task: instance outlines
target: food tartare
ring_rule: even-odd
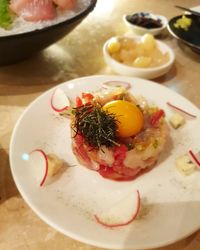
[[[142,173],[146,172],[156,165],[159,155],[163,150],[169,133],[164,111],[155,105],[151,105],[142,97],[135,97],[125,88],[126,84],[119,84],[120,86],[116,88],[117,82],[112,86],[114,84],[107,82],[100,91],[93,93],[82,93],[82,96],[76,98],[76,107],[72,109],[71,124],[71,128],[72,146],[73,152],[80,163],[90,169],[96,171],[102,176],[109,179],[120,181],[132,180]]]

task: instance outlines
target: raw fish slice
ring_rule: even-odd
[[[60,9],[66,10],[70,10],[74,8],[76,3],[76,0],[53,0],[54,3],[59,6]]]
[[[27,0],[11,0],[10,3],[10,8],[13,12],[17,14],[25,5],[27,2]]]
[[[50,20],[54,18],[56,14],[54,5],[53,4],[52,0],[11,0],[10,7],[10,8],[13,12],[27,21],[38,22],[36,21],[46,20]]]

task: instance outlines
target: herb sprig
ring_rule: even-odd
[[[9,28],[12,22],[12,18],[9,10],[9,0],[0,0],[0,27],[7,29]]]
[[[103,144],[107,147],[111,147],[115,145],[120,146],[117,142],[117,121],[114,115],[109,113],[109,114],[105,111],[103,110],[100,104],[86,104],[80,107],[74,108],[75,119],[72,127],[76,133],[82,134],[89,145],[96,149],[99,149]]]

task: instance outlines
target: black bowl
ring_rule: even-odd
[[[186,32],[184,29],[176,28],[174,25],[178,19],[182,17],[182,15],[172,18],[168,23],[168,26],[167,26],[170,33],[176,38],[188,46],[194,51],[198,53],[200,53],[200,17],[193,15],[184,15],[192,19],[192,23],[188,30]]]
[[[25,59],[42,50],[62,38],[75,28],[94,8],[96,4],[97,0],[91,0],[91,1],[87,8],[80,12],[76,15],[69,19],[60,23],[55,24],[51,26],[46,27],[42,29],[19,34],[12,35],[0,37],[0,65],[6,65],[15,63]]]

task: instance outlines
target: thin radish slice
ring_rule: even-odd
[[[29,159],[31,164],[33,167],[34,171],[34,175],[35,175],[37,180],[39,180],[41,188],[43,186],[47,178],[48,174],[48,158],[45,152],[41,149],[36,149],[32,151],[31,151],[29,155]]]
[[[131,87],[130,83],[126,82],[116,81],[109,81],[102,84],[103,89],[104,88],[109,89],[107,88],[111,89],[115,89],[119,87],[124,87],[122,88],[129,89]]]
[[[197,116],[190,113],[174,105],[169,102],[167,102],[167,105],[174,109],[183,113],[193,118],[196,118]]]
[[[51,97],[50,103],[53,110],[57,112],[62,112],[68,109],[70,105],[70,102],[68,98],[62,89],[58,88],[56,89],[55,89]]]
[[[114,227],[124,226],[130,224],[136,217],[139,211],[140,207],[140,194],[138,190],[136,190],[136,191],[127,196],[122,200],[121,199],[118,203],[113,205],[113,206],[99,214],[96,214],[95,217],[98,223],[99,223],[107,227],[113,228]]]
[[[189,150],[188,152],[190,157],[191,157],[191,159],[198,168],[200,168],[200,159],[199,161],[200,158],[200,154],[198,153],[199,154],[195,154],[191,151],[193,150]]]

